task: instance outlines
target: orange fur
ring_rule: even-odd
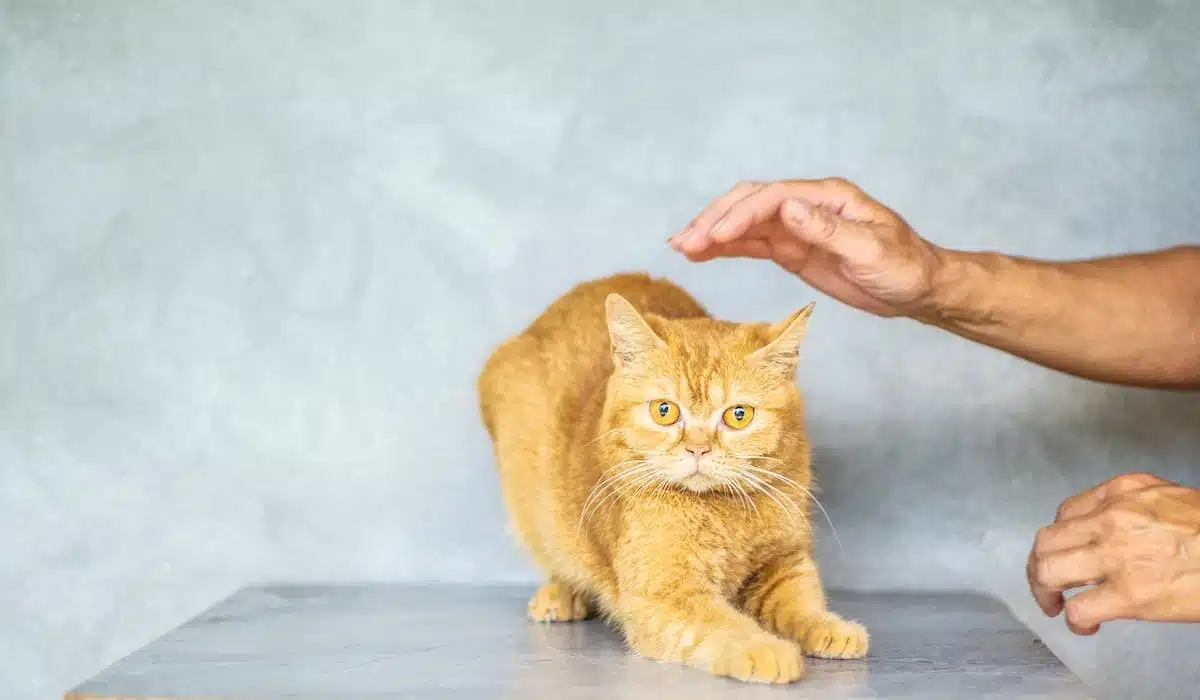
[[[570,621],[599,613],[618,623],[634,652],[749,681],[790,682],[802,676],[802,654],[846,659],[865,655],[869,641],[865,628],[828,611],[811,548],[809,489],[812,480],[801,396],[795,385],[795,362],[812,304],[776,325],[713,320],[682,288],[643,274],[624,274],[580,284],[554,302],[529,328],[500,345],[488,360],[478,381],[482,416],[493,442],[507,508],[517,534],[548,578],[529,603],[529,616],[538,621]],[[721,422],[724,410],[736,404],[754,407],[750,424],[736,431]],[[679,420],[670,426],[657,425],[650,412],[663,398],[679,406]]]

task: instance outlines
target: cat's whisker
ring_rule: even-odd
[[[751,480],[750,483],[754,484],[762,495],[771,499],[787,516],[787,521],[791,523],[792,527],[799,527],[801,522],[808,526],[808,518],[795,502],[777,487],[764,481],[757,481]]]
[[[603,432],[598,435],[593,439],[584,444],[588,446],[592,445],[604,438],[616,432],[623,430],[624,428],[623,426],[619,426]]]
[[[830,527],[831,532],[839,548],[842,546],[834,525],[827,511],[812,490],[790,478],[777,472],[747,464],[742,464],[743,468],[750,472],[761,474],[775,478],[801,491],[810,498],[822,513]]]
[[[647,471],[633,478],[626,480],[618,480],[614,488],[610,489],[608,493],[592,508],[591,515],[599,511],[603,504],[611,500],[619,501],[621,496],[629,494],[643,484],[653,480],[657,477],[653,471]]]
[[[792,505],[792,508],[803,511],[801,506],[777,486],[771,483],[768,479],[770,477],[780,477],[780,474],[776,474],[772,472],[761,471],[761,469],[746,469],[742,476],[752,481],[752,483],[759,484],[773,491],[783,498]],[[790,485],[785,481],[786,485],[798,486],[793,480]]]
[[[588,497],[584,501],[583,508],[586,508],[591,499],[606,487],[613,480],[621,477],[624,472],[619,472],[615,474],[608,473],[628,464],[634,465],[628,470],[636,470],[647,464],[642,460],[632,460],[627,462],[623,462],[613,466],[603,472],[601,477],[594,486]]]
[[[600,497],[608,490],[609,484],[605,483],[600,483],[592,489],[584,503],[581,507],[581,512],[579,520],[577,524],[577,535],[581,533],[584,525],[598,505],[603,499]]]
[[[603,473],[606,474],[615,470],[618,470],[620,467],[628,465],[648,462],[649,461],[641,457],[636,459],[628,460],[617,463],[608,467]]]
[[[630,478],[636,475],[656,469],[656,465],[649,462],[642,461],[632,462],[632,465],[621,471],[604,476],[599,480],[594,489],[600,488],[604,486],[609,486],[621,480]]]
[[[747,512],[752,510],[755,516],[759,516],[759,512],[756,504],[746,491],[744,487],[736,479],[733,475],[727,474],[723,478],[724,482],[728,484],[733,489],[735,489],[740,498],[746,505]]]
[[[670,481],[664,478],[660,482],[655,488],[652,494],[657,497],[665,492],[670,489],[671,485]]]
[[[739,476],[756,487],[758,491],[768,497],[786,513],[793,527],[799,526],[795,519],[795,512],[800,508],[776,487],[763,479],[751,473],[741,473]],[[807,520],[801,511],[801,519]]]
[[[737,497],[739,495],[731,483],[728,477],[723,473],[715,473],[710,476],[720,484],[720,490],[732,497]]]
[[[800,515],[804,516],[803,508],[793,499],[764,477],[768,475],[780,475],[773,472],[765,472],[761,469],[746,468],[745,462],[741,464],[738,475],[744,479],[746,483],[754,485],[756,489],[768,495],[772,493],[782,499],[787,505],[787,510],[800,510]]]
[[[665,479],[662,478],[661,474],[656,473],[638,489],[634,495],[640,496],[649,490],[653,489],[655,494],[667,483]]]
[[[601,509],[619,487],[622,482],[618,479],[608,481],[593,489],[592,494],[581,509],[581,514],[579,524],[579,529],[581,530],[586,521]]]
[[[737,480],[737,473],[735,469],[741,465],[717,458],[713,461],[721,467],[721,471],[713,475],[731,495],[738,496],[740,501],[745,505],[748,513],[752,509],[756,516],[760,514],[753,500]]]
[[[591,513],[598,509],[599,503],[592,502],[597,499],[608,489],[621,479],[628,478],[632,475],[653,469],[653,465],[644,460],[630,460],[613,466],[603,472],[608,476],[603,476],[591,490],[581,507],[581,515],[578,529],[580,529]],[[633,465],[614,474],[608,474],[624,465]]]
[[[761,468],[746,464],[742,464],[742,468],[749,472],[776,479],[787,485],[811,495],[811,491],[800,483],[784,475],[769,469]]]
[[[581,508],[581,514],[577,532],[581,530],[586,521],[593,515],[607,502],[627,490],[627,486],[632,483],[639,483],[647,476],[653,476],[658,469],[657,465],[644,460],[632,460],[623,464],[632,464],[634,465],[602,479],[594,487]]]

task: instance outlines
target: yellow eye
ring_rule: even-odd
[[[679,408],[674,402],[663,399],[655,400],[650,403],[650,411],[652,419],[658,424],[664,426],[668,426],[674,424],[679,418],[680,413]]]
[[[725,410],[722,417],[725,424],[729,427],[735,429],[742,429],[749,425],[753,419],[754,415],[754,408],[747,405],[735,405]]]

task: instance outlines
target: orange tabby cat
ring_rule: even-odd
[[[493,440],[507,507],[518,534],[548,578],[528,604],[535,621],[571,621],[599,613],[618,623],[634,652],[749,681],[791,682],[803,675],[802,654],[835,658],[862,657],[868,649],[868,634],[862,626],[828,611],[812,552],[809,522],[810,450],[804,432],[801,397],[794,384],[796,363],[811,304],[779,324],[739,324],[712,319],[692,297],[673,284],[641,274],[626,274],[580,284],[552,304],[528,329],[503,343],[487,361],[478,383],[483,420]]]

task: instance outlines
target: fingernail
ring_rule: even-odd
[[[796,221],[803,221],[812,215],[812,206],[802,200],[790,199],[785,203],[784,210],[784,214],[789,218]]]

